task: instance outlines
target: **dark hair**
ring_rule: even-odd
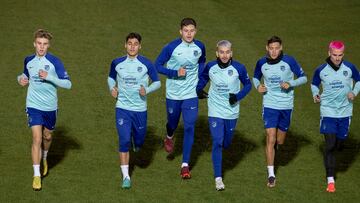
[[[142,38],[140,34],[135,32],[133,32],[129,33],[126,37],[126,41],[124,42],[128,42],[129,39],[133,39],[136,38],[139,42],[140,44],[141,42],[141,40]]]
[[[192,18],[186,18],[182,19],[182,20],[180,24],[180,26],[181,30],[184,26],[193,25],[194,25],[195,29],[196,27],[196,23],[194,19]]]
[[[53,37],[51,33],[43,29],[38,29],[38,30],[34,32],[34,39],[39,38],[45,38],[49,40],[50,41]]]
[[[267,45],[272,44],[270,43],[278,42],[281,46],[282,42],[283,41],[279,38],[281,37],[276,36],[272,36],[271,38],[267,40]]]

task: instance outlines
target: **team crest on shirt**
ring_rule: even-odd
[[[233,70],[228,70],[228,75],[231,76],[233,75]]]
[[[50,66],[49,65],[45,65],[44,68],[47,72],[50,68]]]
[[[140,65],[137,69],[138,72],[142,72],[142,67]]]
[[[348,76],[348,71],[343,71],[343,74],[345,77]]]
[[[280,66],[280,70],[283,71],[285,71],[285,66]]]
[[[214,120],[211,124],[211,125],[214,129],[217,125],[217,122],[215,121]]]
[[[193,56],[198,56],[199,52],[196,50],[194,50],[193,54],[195,55]]]
[[[123,125],[124,121],[121,117],[118,121],[119,126],[120,125]]]

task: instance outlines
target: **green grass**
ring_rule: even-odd
[[[192,180],[182,181],[179,176],[181,157],[182,125],[176,132],[177,141],[175,156],[172,160],[167,160],[162,145],[166,122],[164,76],[162,89],[149,96],[148,123],[149,128],[145,145],[141,153],[132,156],[132,162],[135,166],[132,174],[133,188],[128,191],[121,190],[117,150],[117,137],[114,119],[114,101],[108,91],[106,81],[111,60],[124,54],[123,42],[126,34],[134,30],[143,35],[142,54],[154,60],[164,45],[178,36],[179,22],[183,17],[193,16],[199,24],[197,38],[203,41],[207,47],[207,61],[215,59],[215,43],[222,39],[228,39],[234,43],[234,58],[245,64],[251,77],[257,59],[264,55],[266,39],[275,34],[283,38],[285,52],[296,57],[311,80],[314,69],[327,58],[327,45],[330,40],[343,39],[347,45],[346,58],[360,67],[360,3],[356,1],[298,1],[279,0],[275,2],[255,0],[251,1],[217,1],[213,0],[191,1],[110,1],[91,0],[87,1],[25,1],[2,1],[0,9],[0,43],[1,47],[0,76],[1,97],[0,102],[0,202],[7,202],[175,202],[332,202],[359,202],[360,162],[357,158],[360,150],[360,101],[356,98],[350,136],[346,149],[339,158],[339,169],[336,194],[325,193],[325,179],[321,151],[324,141],[318,130],[319,106],[312,103],[309,83],[296,89],[295,107],[291,126],[284,153],[277,171],[277,187],[270,190],[265,186],[266,176],[264,149],[264,133],[261,117],[261,96],[253,90],[241,103],[241,113],[231,150],[224,152],[224,167],[226,190],[222,192],[215,192],[211,159],[211,141],[208,129],[206,101],[201,101],[192,158]],[[25,106],[26,89],[16,84],[16,76],[23,71],[23,60],[25,56],[33,53],[32,34],[38,28],[46,28],[54,34],[51,52],[62,59],[73,83],[71,91],[59,90],[59,115],[53,145],[49,153],[50,173],[43,181],[43,191],[34,193],[31,187],[32,171],[30,151],[31,143],[31,132],[26,123]]]

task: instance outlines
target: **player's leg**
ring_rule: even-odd
[[[189,167],[189,165],[192,147],[194,141],[195,125],[197,119],[198,113],[198,98],[191,98],[193,99],[188,99],[184,100],[181,107],[183,120],[184,124],[184,129],[183,150],[183,158],[181,168],[182,168],[181,173],[182,178],[187,179],[191,177]]]
[[[237,119],[227,119],[225,120],[224,121],[225,126],[224,130],[225,130],[223,146],[224,149],[228,149],[230,147],[232,140],[235,128],[236,128]]]
[[[128,114],[129,112],[125,110],[118,108],[116,108],[116,124],[119,140],[119,150],[120,168],[122,175],[123,179],[122,184],[122,188],[127,189],[131,188],[131,183],[129,173],[129,158],[130,160],[129,150],[131,143],[130,139],[131,137],[131,121]]]
[[[268,179],[267,186],[270,187],[274,187],[275,185],[275,180],[274,163],[275,151],[274,147],[276,143],[277,129],[278,124],[279,120],[279,111],[274,109],[266,108],[264,106],[263,111],[263,116],[264,124],[266,135],[266,146],[265,150],[267,165],[268,175]]]
[[[172,153],[174,149],[174,142],[173,138],[174,132],[178,125],[180,117],[181,111],[181,107],[182,101],[176,100],[166,99],[167,117],[167,125],[166,123],[167,134],[164,140],[164,147],[167,153]]]
[[[338,130],[337,123],[337,119],[335,118],[322,117],[320,122],[320,133],[324,134],[325,145],[324,150],[324,163],[326,172],[327,182],[327,189],[325,189],[329,192],[335,192],[335,179],[334,181],[335,173],[335,166],[336,162],[335,158],[336,142],[336,135]]]
[[[290,109],[288,110],[280,110],[279,113],[280,113],[279,117],[277,134],[276,139],[276,144],[278,148],[285,142],[286,134],[289,128],[291,120],[292,110]]]
[[[47,156],[52,142],[52,137],[53,131],[55,127],[56,119],[57,115],[57,111],[52,111],[48,112],[43,112],[44,124],[43,132],[42,136],[43,140],[42,161],[43,170],[42,175],[42,176],[46,176],[48,172]]]
[[[147,129],[147,113],[146,111],[144,112],[136,112],[133,116],[133,123],[132,127],[133,131],[133,151],[136,152],[140,150],[144,143]]]
[[[212,157],[213,167],[215,182],[215,186],[216,190],[224,190],[225,186],[222,181],[222,151],[224,140],[224,120],[219,118],[209,117],[209,127],[212,139]]]
[[[28,119],[28,124],[32,131],[32,146],[31,153],[33,165],[33,168],[34,172],[32,186],[34,190],[41,190],[41,176],[40,171],[41,151],[42,137],[43,119],[40,111],[36,109],[31,108],[27,108],[26,110]]]

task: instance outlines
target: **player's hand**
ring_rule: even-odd
[[[229,93],[229,101],[230,105],[232,105],[236,104],[237,100],[236,95],[232,93]]]
[[[39,71],[39,76],[40,78],[45,80],[48,75],[48,72],[45,71],[41,69]]]
[[[263,93],[267,92],[267,88],[266,88],[265,84],[260,84],[257,89],[259,93]]]
[[[111,91],[111,95],[115,98],[117,98],[118,94],[118,88],[114,86],[112,90]]]
[[[146,91],[144,86],[142,85],[141,85],[139,90],[139,94],[142,96],[146,96]]]
[[[181,67],[178,71],[178,77],[184,77],[186,74],[186,69],[183,67]]]
[[[286,82],[282,82],[280,85],[281,88],[285,90],[288,90],[290,87],[290,83]]]
[[[348,98],[348,100],[353,101],[355,98],[355,96],[353,92],[349,92],[347,96]]]
[[[27,78],[23,76],[21,76],[19,80],[19,84],[22,86],[26,86],[29,82],[28,78]]]
[[[208,98],[208,93],[203,90],[200,90],[196,92],[199,99],[203,99]]]
[[[314,103],[320,103],[321,100],[320,95],[316,95],[313,97]]]

